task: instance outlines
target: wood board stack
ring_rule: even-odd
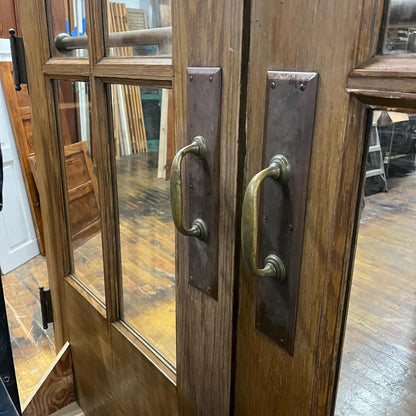
[[[147,151],[147,144],[140,90],[140,86],[126,85],[112,85],[113,114],[113,122],[114,136],[116,141],[117,157],[130,155],[132,153],[141,153]],[[109,32],[118,32],[130,30],[127,21],[127,9],[125,3],[112,2],[108,2],[108,26]],[[110,50],[111,56],[133,56],[132,47],[115,47]]]

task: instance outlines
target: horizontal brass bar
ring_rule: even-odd
[[[142,45],[156,45],[170,42],[172,38],[172,27],[166,27],[162,28],[156,28],[109,33],[107,47],[116,47]],[[85,35],[77,37],[73,37],[65,33],[60,33],[55,38],[55,46],[57,50],[63,53],[76,49],[84,49],[88,47],[88,36]]]

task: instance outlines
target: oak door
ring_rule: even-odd
[[[71,345],[77,400],[87,414],[106,415],[230,414],[232,398],[233,309],[237,228],[238,140],[243,18],[243,1],[230,2],[136,1],[22,1],[19,5],[29,81],[38,183],[45,229],[45,242],[54,313],[55,344],[58,350],[67,339]],[[203,121],[206,107],[198,89],[199,81],[206,83],[208,96],[214,95],[212,108],[216,112],[214,149],[208,146],[207,157],[213,162],[213,171],[193,155],[187,155],[182,172],[196,162],[196,172],[216,173],[206,200],[215,200],[214,207],[199,214],[208,224],[208,238],[186,237],[176,233],[170,212],[169,174],[180,181],[182,164],[173,158],[179,149],[190,144],[195,135],[212,136],[210,124],[199,127],[189,118],[187,104],[192,96],[199,113],[194,116]],[[192,276],[188,270],[196,249],[209,254],[209,260],[202,267],[197,263]],[[183,185],[184,213],[192,185],[190,175]],[[207,283],[197,283],[206,269],[210,271]],[[184,226],[193,219],[184,215]],[[196,85],[192,94],[186,91]]]
[[[252,0],[250,7],[250,35],[247,104],[246,158],[245,183],[247,201],[243,202],[243,240],[255,237],[258,241],[242,243],[251,268],[250,273],[244,261],[240,265],[236,364],[235,415],[328,415],[333,414],[354,258],[354,254],[369,140],[365,133],[378,118],[372,119],[371,109],[414,112],[415,104],[413,41],[410,28],[416,7],[416,2],[365,0],[339,1],[284,1]],[[284,164],[281,160],[270,164],[272,155],[283,153],[291,166],[290,179],[282,180]],[[304,220],[295,216],[294,208],[303,191],[307,192]],[[270,254],[280,256],[287,273],[275,273],[281,265],[265,257]],[[305,168],[310,175],[305,188],[297,187],[297,177],[304,174]],[[259,204],[258,229],[253,214],[255,204]],[[257,195],[258,182],[263,179],[264,195]],[[291,149],[285,141],[288,135],[298,149]],[[276,216],[278,220],[277,229],[270,225]],[[258,172],[268,168],[262,176],[252,179]],[[304,138],[313,133],[311,146]],[[301,244],[292,241],[296,232]],[[310,163],[304,159],[305,152],[310,154]],[[299,286],[293,285],[292,279],[299,279]],[[256,278],[254,271],[265,276]],[[282,235],[286,242],[279,240]]]

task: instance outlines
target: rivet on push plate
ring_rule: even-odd
[[[189,80],[192,81],[193,81],[193,77],[194,76],[190,75]]]
[[[273,81],[271,84],[271,88],[274,89],[276,88],[276,82]]]
[[[213,76],[211,76],[213,75],[209,76],[209,81],[212,82],[213,80]]]
[[[301,83],[300,86],[300,90],[303,91],[306,89],[306,85],[303,83]]]

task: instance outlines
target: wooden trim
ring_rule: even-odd
[[[90,68],[88,59],[73,59],[53,58],[48,60],[47,60],[43,66],[43,73],[50,78],[57,79],[69,79],[79,81],[88,81],[90,73]]]
[[[127,324],[122,321],[118,321],[111,324],[112,330],[113,332],[116,331],[126,339],[131,345],[133,347],[151,363],[152,363],[155,368],[168,379],[173,386],[176,386],[176,372],[172,370],[170,366],[164,363],[164,361],[159,358],[158,354],[153,351],[148,345],[140,340],[129,327]]]
[[[47,371],[39,382],[32,393],[23,406],[22,416],[29,416],[48,415],[67,406],[75,401],[75,396],[71,354],[70,345],[66,342]]]
[[[311,415],[330,415],[337,383],[337,371],[340,360],[340,347],[342,346],[341,329],[344,315],[346,288],[350,272],[351,255],[355,250],[357,219],[357,207],[361,198],[358,191],[361,187],[363,163],[364,144],[366,140],[366,106],[356,99],[350,98],[348,120],[346,124],[344,146],[349,148],[343,152],[340,162],[341,167],[337,180],[338,189],[342,190],[335,199],[334,218],[338,219],[334,230],[332,244],[328,251],[327,266],[323,300],[320,315],[319,333],[317,344],[321,346],[318,350],[313,391],[313,398]]]
[[[385,77],[408,78],[416,78],[416,73],[415,60],[414,56],[400,55],[402,56],[379,55],[372,58],[364,65],[358,67],[351,72],[350,76],[361,77]]]
[[[97,312],[105,319],[107,315],[105,306],[87,289],[83,285],[76,277],[72,275],[67,275],[64,280],[70,286],[81,296],[92,305]]]
[[[108,82],[116,82],[113,80],[124,80],[124,84],[127,81],[139,81],[143,80],[148,81],[154,81],[163,87],[171,85],[173,78],[173,68],[171,59],[162,58],[158,59],[150,58],[134,58],[128,57],[112,58],[104,58],[94,66],[94,76],[99,77]]]

